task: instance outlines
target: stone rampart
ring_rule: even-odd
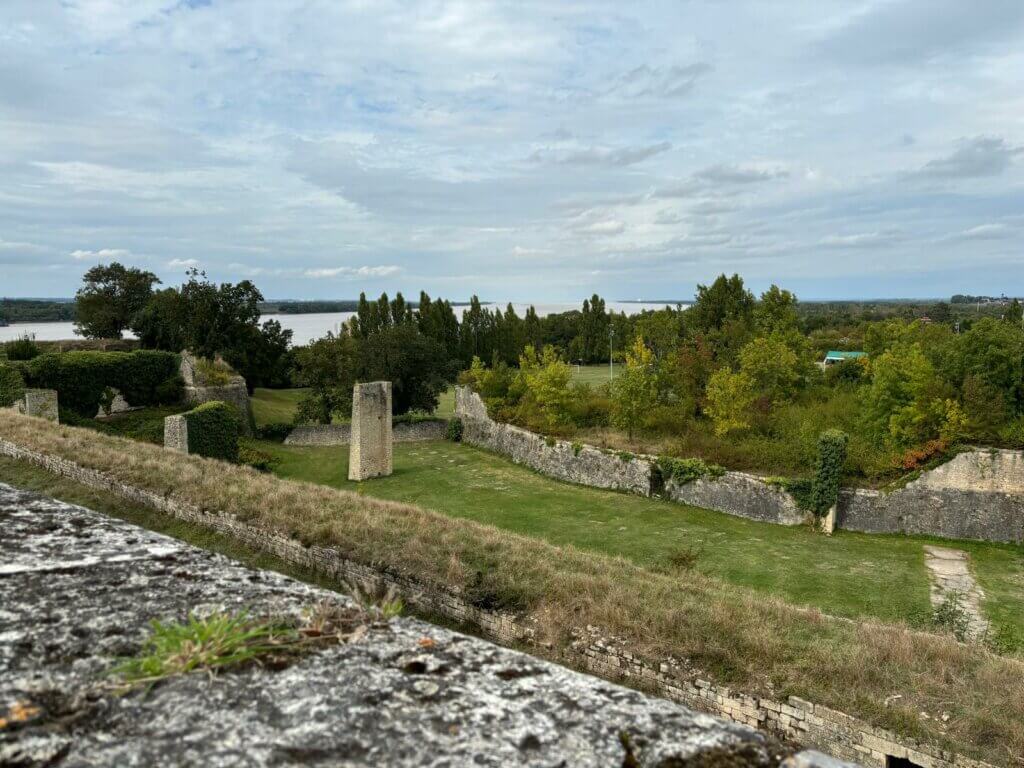
[[[307,425],[295,427],[284,441],[286,445],[303,446],[321,446],[346,445],[350,443],[351,429],[350,424],[332,424],[330,425]],[[444,439],[446,430],[446,422],[441,420],[410,422],[394,422],[392,429],[392,438],[394,442],[411,442]]]
[[[682,484],[670,479],[665,485],[664,496],[670,500],[758,521],[786,525],[798,525],[807,521],[808,513],[798,508],[796,502],[790,494],[756,476],[739,472],[727,472],[719,477],[701,478]]]
[[[372,593],[395,589],[412,608],[477,628],[486,636],[504,644],[524,645],[564,663],[609,679],[627,682],[692,707],[764,730],[800,745],[817,748],[840,758],[883,768],[894,758],[909,760],[924,768],[994,768],[988,764],[956,754],[950,749],[900,736],[838,711],[791,696],[784,700],[750,695],[714,684],[673,660],[644,658],[632,652],[630,648],[590,627],[573,630],[575,642],[560,651],[537,639],[530,623],[511,614],[486,610],[467,603],[459,594],[409,576],[371,567],[345,558],[330,548],[305,545],[297,540],[239,520],[229,514],[209,512],[164,495],[127,485],[98,471],[79,466],[72,461],[32,451],[0,438],[0,454],[33,463],[51,472],[226,535],[250,547],[342,582],[360,585]]]
[[[1024,452],[978,448],[961,454],[892,492],[843,488],[836,510],[836,528],[873,533],[899,533],[1004,542],[1024,542]],[[650,495],[657,485],[656,458],[647,456],[623,460],[616,454],[577,443],[547,440],[543,436],[490,419],[482,399],[466,386],[456,388],[456,414],[464,421],[463,441],[499,453],[551,477],[590,486]],[[809,514],[799,508],[793,496],[780,487],[757,476],[739,472],[727,472],[720,476],[703,478],[681,484],[669,479],[661,493],[669,500],[758,521],[787,525],[802,524]]]
[[[606,451],[590,446],[548,438],[511,425],[495,422],[487,416],[486,408],[478,395],[467,387],[456,388],[456,415],[463,420],[463,442],[493,451],[551,477],[587,486],[624,491],[644,496],[650,496],[654,474],[654,465],[650,457],[640,457]]]

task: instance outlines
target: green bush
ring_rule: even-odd
[[[3,348],[9,361],[27,361],[39,356],[41,352],[33,337],[26,334],[15,341],[7,342]]]
[[[146,406],[176,402],[182,392],[178,370],[177,356],[172,353],[152,350],[144,350],[129,353],[121,352],[80,351],[43,354],[27,362],[18,363],[27,386],[57,390],[61,408],[84,417],[93,417],[102,403],[108,389],[117,388],[131,406]]]
[[[261,472],[271,472],[279,465],[280,461],[269,453],[260,449],[252,442],[248,440],[240,440],[238,446],[238,462],[251,467]]]
[[[836,504],[847,453],[849,438],[847,434],[839,430],[831,429],[821,433],[818,442],[818,454],[815,467],[815,474],[811,494],[811,511],[818,516],[824,516]]]
[[[725,472],[724,468],[714,464],[710,464],[698,458],[689,458],[681,459],[669,457],[659,457],[656,463],[656,468],[663,484],[673,479],[678,485],[684,485],[699,479],[721,477]]]
[[[256,430],[256,434],[259,439],[275,442],[282,443],[289,435],[293,431],[294,427],[291,423],[283,422],[274,422],[259,426]]]
[[[14,405],[24,396],[25,384],[23,377],[17,368],[8,365],[4,365],[0,367],[0,407],[10,407]]]
[[[464,429],[464,425],[461,418],[456,417],[448,420],[446,427],[446,431],[445,436],[447,440],[454,442],[461,442],[462,440]]]
[[[240,415],[234,406],[220,401],[213,401],[201,405],[185,414],[188,430],[188,441],[189,453],[236,463],[239,458],[239,438],[242,423]]]

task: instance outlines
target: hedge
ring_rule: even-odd
[[[0,366],[0,407],[10,407],[14,405],[24,396],[25,388],[25,383],[22,376],[18,370],[11,366]]]
[[[148,406],[174,403],[181,399],[183,388],[178,371],[178,356],[172,353],[152,350],[129,352],[76,351],[64,353],[46,353],[29,361],[8,363],[18,370],[29,387],[57,390],[61,407],[77,415],[90,418],[95,416],[109,389],[118,389],[129,404],[135,406]]]
[[[184,414],[188,430],[188,443],[189,453],[236,463],[239,458],[239,439],[242,424],[240,415],[234,406],[220,401],[212,401],[201,405]]]

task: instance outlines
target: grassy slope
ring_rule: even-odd
[[[288,389],[278,390],[257,388],[253,394],[252,401],[254,416],[258,426],[274,423],[292,423],[295,411],[306,390],[302,389]],[[450,388],[441,394],[439,405],[434,414],[442,418],[451,418],[454,414],[454,388]]]
[[[0,412],[0,436],[104,472],[118,479],[186,503],[224,511],[257,525],[336,549],[346,557],[410,573],[488,604],[513,607],[530,617],[555,649],[570,641],[569,628],[594,624],[632,644],[639,654],[682,656],[719,681],[747,691],[800,696],[861,716],[878,725],[952,746],[959,751],[1009,765],[1012,755],[1024,754],[1024,664],[943,637],[910,632],[897,626],[835,621],[696,573],[663,575],[623,560],[565,547],[413,507],[310,484],[281,480],[219,462],[166,452],[162,448]],[[883,701],[896,691],[902,698]]]
[[[926,622],[930,612],[922,546],[929,538],[870,535],[841,531],[829,539],[805,529],[763,524],[691,507],[557,482],[473,447],[442,442],[395,444],[395,473],[390,477],[359,484],[347,481],[347,447],[300,448],[269,444],[261,446],[280,460],[279,475],[409,503],[565,545],[624,557],[648,568],[665,569],[673,552],[692,548],[698,552],[697,571],[835,615]],[[1024,642],[1024,556],[1018,547],[965,542],[990,599],[986,605],[993,620]]]

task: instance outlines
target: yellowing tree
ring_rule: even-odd
[[[715,434],[722,437],[732,432],[745,430],[750,427],[750,414],[756,396],[754,380],[744,372],[735,373],[725,367],[716,371],[711,377],[707,386],[704,410],[713,421]]]
[[[529,398],[541,413],[548,427],[553,427],[569,422],[568,411],[572,396],[569,386],[571,378],[571,369],[559,356],[555,348],[548,344],[539,357],[532,345],[528,345],[520,358],[520,376]]]
[[[657,378],[653,353],[644,343],[643,339],[638,336],[632,346],[626,353],[625,369],[615,381],[613,385],[613,403],[612,420],[614,425],[626,430],[630,439],[656,403],[657,395]]]
[[[740,368],[753,382],[757,394],[769,398],[772,403],[777,403],[794,393],[800,382],[799,357],[778,336],[774,336],[756,338],[743,347],[739,354]]]

